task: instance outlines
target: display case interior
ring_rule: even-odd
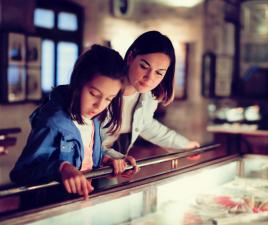
[[[112,185],[107,189],[103,189],[92,194],[88,201],[84,201],[80,198],[66,200],[58,204],[54,204],[36,209],[32,209],[25,212],[20,212],[4,216],[0,219],[0,223],[9,224],[23,224],[27,223],[36,225],[51,224],[79,224],[110,225],[118,224],[123,225],[149,225],[153,224],[160,225],[173,225],[180,224],[184,225],[197,224],[265,224],[268,220],[268,214],[266,207],[268,200],[268,157],[256,155],[243,155],[245,156],[232,155],[211,160],[187,167],[154,176],[149,177],[131,182],[126,182],[116,185]]]

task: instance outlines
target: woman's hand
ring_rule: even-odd
[[[82,196],[83,195],[85,200],[89,199],[88,198],[88,194],[92,192],[94,189],[92,185],[91,184],[91,180],[87,180],[83,173],[69,163],[65,163],[60,170],[62,181],[67,192],[69,193],[78,194]]]
[[[126,168],[127,164],[124,159],[114,159],[108,156],[104,156],[102,162],[103,166],[111,166],[113,167],[113,171],[114,175],[118,175],[124,172]]]
[[[192,149],[199,148],[200,146],[200,144],[198,142],[194,141],[190,141],[186,147],[186,148],[191,150]],[[201,157],[201,155],[199,154],[194,154],[196,155],[188,156],[187,158],[188,160],[195,161],[199,160]]]
[[[187,149],[191,149],[198,148],[200,147],[200,143],[199,143],[195,141],[190,141],[186,146]]]
[[[112,166],[114,171],[114,175],[117,175],[122,174],[123,177],[130,177],[137,173],[139,170],[139,169],[136,164],[136,160],[131,156],[126,156],[125,158],[121,159],[114,159],[104,155],[103,162],[104,167],[105,165]],[[133,169],[125,172],[127,166],[127,162],[128,163],[133,166]]]
[[[132,166],[133,166],[133,169],[125,171],[126,172],[122,173],[122,177],[128,178],[132,178],[134,175],[140,171],[140,168],[137,166],[135,158],[131,156],[126,156],[125,159],[126,162]]]

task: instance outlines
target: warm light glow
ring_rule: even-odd
[[[159,3],[170,6],[177,7],[193,7],[198,4],[202,2],[204,0],[157,0]]]
[[[200,193],[204,192],[209,194],[209,190],[212,190],[221,185],[229,181],[233,180],[236,174],[236,161],[228,164],[220,166],[216,168],[205,168],[193,174],[183,176],[172,182],[167,183],[158,187],[158,191],[159,195],[157,199],[158,199],[158,206],[159,206],[166,202],[171,201],[177,201],[181,202],[185,204],[191,199],[193,200]]]

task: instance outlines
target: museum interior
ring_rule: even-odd
[[[26,0],[0,0],[0,224],[87,224],[100,225],[131,224],[135,225],[216,224],[266,224],[268,220],[268,191],[268,97],[268,0]],[[128,153],[136,159],[140,172],[130,178],[122,177],[115,178],[111,166],[105,166],[87,173],[86,177],[93,182],[94,190],[86,201],[79,195],[61,196],[58,192],[65,192],[60,181],[22,185],[13,183],[9,175],[24,148],[31,130],[30,115],[38,107],[46,102],[54,88],[60,85],[68,85],[74,65],[79,56],[93,45],[98,44],[118,51],[123,59],[129,47],[137,37],[148,31],[159,31],[170,39],[174,47],[176,59],[174,84],[174,99],[167,107],[159,103],[154,115],[154,119],[181,135],[199,143],[201,146],[190,150],[161,147],[139,136]],[[211,187],[214,192],[206,192]],[[133,167],[128,165],[129,171]]]

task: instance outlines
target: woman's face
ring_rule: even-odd
[[[99,114],[105,109],[106,109],[113,99],[118,93],[120,90],[122,86],[121,81],[112,79],[106,76],[102,75],[97,75],[93,80],[87,83],[83,88],[81,94],[81,111],[82,115],[91,118]]]
[[[169,56],[163,53],[149,53],[151,54],[138,55],[134,58],[130,55],[129,54],[128,64],[129,68],[128,73],[128,77],[130,85],[134,87],[136,91],[140,93],[144,93],[152,90],[158,86],[163,79],[167,71],[170,64],[170,60]]]

